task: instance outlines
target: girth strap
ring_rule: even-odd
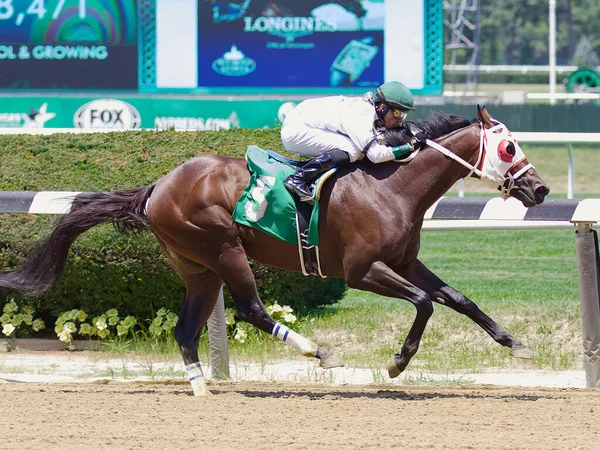
[[[310,221],[314,206],[305,202],[301,201],[296,196],[295,200],[296,206],[296,220],[300,261],[303,274],[307,276],[310,275],[320,276],[322,278],[326,278],[321,271],[319,255],[319,246],[308,244],[309,227]]]

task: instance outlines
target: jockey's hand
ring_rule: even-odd
[[[427,135],[423,132],[417,132],[411,140],[410,143],[414,150],[418,150],[425,146],[426,145]]]

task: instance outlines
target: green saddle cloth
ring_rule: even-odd
[[[243,192],[235,207],[232,217],[235,222],[257,229],[292,244],[298,245],[298,239],[295,202],[292,194],[288,192],[283,183],[286,178],[295,172],[295,168],[279,161],[257,146],[249,146],[246,153],[246,158],[251,176],[249,184]],[[311,245],[318,245],[319,240],[318,231],[319,201],[316,199],[309,223],[309,232],[307,241]]]

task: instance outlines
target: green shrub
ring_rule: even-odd
[[[243,157],[246,147],[252,144],[281,151],[279,130],[241,130],[188,133],[146,131],[100,134],[76,134],[41,136],[0,136],[0,146],[3,150],[3,169],[0,173],[0,189],[6,191],[37,190],[77,191],[120,189],[150,184],[189,158],[203,154],[219,154]],[[132,315],[142,319],[152,318],[162,306],[178,313],[183,303],[185,290],[182,282],[169,265],[152,234],[122,235],[108,225],[101,225],[85,233],[74,243],[62,278],[47,294],[33,301],[36,309],[47,316],[47,322],[54,323],[50,316],[73,309],[82,309],[91,314],[98,314],[116,307],[121,315]],[[259,291],[264,302],[289,305],[301,314],[320,306],[334,303],[344,296],[346,288],[343,280],[316,278],[269,268],[252,262]],[[0,214],[0,270],[15,268],[34,241],[49,234],[59,216]],[[13,292],[1,290],[0,306],[10,299],[25,300]],[[226,291],[227,305],[233,305]]]

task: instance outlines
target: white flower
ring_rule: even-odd
[[[234,337],[234,339],[238,341],[240,343],[244,343],[247,336],[245,332],[241,329],[238,328]]]
[[[66,331],[70,334],[75,333],[77,330],[75,323],[71,322],[66,322],[65,324],[64,322],[63,329]]]
[[[283,313],[288,314],[293,312],[293,310],[289,305],[288,307],[287,305],[282,308]]]
[[[79,333],[82,335],[93,335],[94,331],[93,332],[94,328],[91,325],[87,323],[82,323],[84,324],[81,324]]]
[[[102,316],[98,318],[95,325],[97,329],[101,331],[106,329],[107,328],[106,317]]]
[[[3,312],[6,313],[16,313],[18,310],[18,306],[12,298],[10,302],[5,304],[3,308]]]
[[[97,333],[100,338],[103,339],[104,339],[110,336],[110,332],[109,330],[105,328],[106,329],[99,329],[98,333]]]
[[[268,310],[269,314],[272,314],[276,312],[280,312],[284,310],[283,309],[277,302],[272,305],[268,307]]]
[[[127,329],[134,327],[137,323],[137,319],[133,316],[127,316],[126,318],[121,321],[121,325],[122,325]]]
[[[289,323],[293,323],[296,321],[296,317],[292,314],[290,313],[286,313],[283,318],[285,322]]]
[[[67,343],[71,341],[71,333],[68,328],[65,328],[58,336],[60,341]]]
[[[151,334],[153,337],[157,337],[161,335],[162,331],[162,329],[160,326],[153,323],[152,323],[149,328],[149,330]]]
[[[37,319],[32,322],[32,329],[37,332],[38,331],[45,328],[45,324],[43,320],[41,319]]]
[[[174,322],[177,322],[178,318],[178,315],[172,312],[169,312],[166,317],[166,321],[167,320]]]
[[[159,328],[162,324],[162,317],[158,316],[154,318],[152,322],[152,325],[159,326]]]
[[[11,324],[5,324],[2,331],[4,335],[8,336],[12,334],[15,329],[15,327]]]

